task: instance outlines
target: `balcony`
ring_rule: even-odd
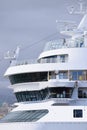
[[[74,87],[75,82],[73,81],[69,81],[69,79],[50,79],[48,82],[48,87],[72,87],[70,88]]]
[[[61,105],[59,104],[65,105],[63,104],[67,105],[75,101],[74,99],[68,98],[58,98],[56,99],[51,99],[54,100],[53,106],[54,104],[54,106],[57,105]]]

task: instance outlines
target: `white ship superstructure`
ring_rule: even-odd
[[[17,48],[15,56],[11,58],[13,59],[11,65],[7,70],[5,74],[6,77],[9,77],[10,83],[11,81],[11,86],[13,89],[18,102],[18,103],[15,104],[16,106],[8,115],[1,120],[0,127],[1,130],[16,130],[14,129],[21,130],[56,130],[66,130],[64,129],[71,130],[75,129],[82,130],[86,130],[87,128],[87,60],[86,56],[87,50],[87,14],[85,14],[82,20],[77,28],[73,30],[68,30],[70,29],[60,32],[66,35],[71,35],[71,38],[66,39],[66,38],[58,40],[49,41],[46,45],[44,50],[40,55],[36,63],[31,64],[26,61],[27,62],[21,63],[17,63],[17,58],[19,50],[19,48]]]

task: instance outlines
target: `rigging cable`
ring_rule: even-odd
[[[55,33],[54,33],[38,41],[32,43],[23,48],[20,49],[23,50],[24,50],[38,44],[42,42],[42,41],[46,41],[47,39],[51,38],[51,40],[56,37],[57,36],[58,36],[58,32],[57,32]],[[55,37],[54,37],[54,36],[55,36]]]

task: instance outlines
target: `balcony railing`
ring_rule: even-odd
[[[19,65],[25,65],[30,64],[34,64],[38,63],[37,60],[38,59],[33,59],[29,60],[17,61],[16,66]]]
[[[73,48],[80,47],[84,47],[84,39],[83,38],[73,39],[74,40],[70,39],[63,39],[65,38],[57,40],[50,41],[47,43],[46,44],[44,51],[55,50],[55,49],[68,48]]]

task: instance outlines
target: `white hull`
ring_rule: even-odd
[[[46,122],[44,123],[40,122],[38,123],[6,123],[8,124],[4,123],[0,124],[0,130],[17,130],[15,129],[20,130],[87,130],[87,122],[68,122],[70,123],[66,122],[59,122],[61,123],[57,122],[52,123],[54,122]]]

